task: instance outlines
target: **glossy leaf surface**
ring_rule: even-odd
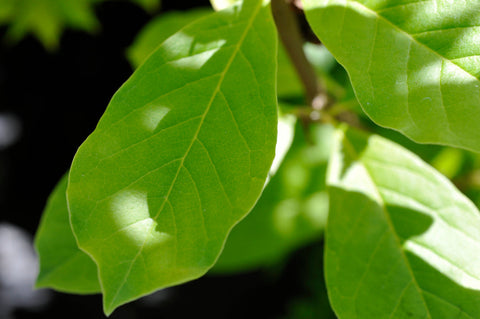
[[[478,119],[480,115],[480,44],[478,40],[480,29],[480,1],[442,1],[438,0],[424,1],[408,1],[378,0],[372,1],[330,0],[304,0],[307,17],[316,34],[348,72],[360,103],[367,114],[380,125],[396,129],[418,142],[444,144],[480,151],[480,132]]]
[[[72,165],[67,193],[73,231],[81,248],[91,254],[98,266],[106,314],[111,313],[117,306],[161,288],[181,283],[201,276],[215,263],[230,229],[251,210],[262,190],[274,155],[276,140],[276,111],[275,80],[276,33],[269,8],[260,1],[249,0],[212,15],[181,30],[162,44],[116,93],[94,132],[79,149]]]
[[[68,176],[64,176],[53,191],[49,199],[46,207],[38,230],[35,239],[35,247],[40,259],[40,270],[37,280],[36,287],[49,287],[61,291],[72,293],[96,293],[100,292],[100,287],[97,274],[97,267],[91,258],[79,249],[70,227],[66,197],[66,193]]]
[[[296,127],[295,140],[276,174],[270,181],[256,205],[249,215],[234,228],[229,236],[223,251],[213,270],[224,273],[231,272],[246,271],[276,263],[287,256],[293,250],[322,236],[325,225],[328,211],[328,198],[325,186],[326,168],[332,142],[333,128],[329,126],[313,126],[310,135],[311,142],[307,142],[302,128],[299,123]]]
[[[340,319],[360,318],[477,318],[480,310],[480,216],[477,208],[444,177],[413,154],[392,142],[377,136],[365,136],[351,130],[339,131],[338,146],[330,163],[328,177],[330,200],[330,209],[326,237],[326,277],[331,303]]]

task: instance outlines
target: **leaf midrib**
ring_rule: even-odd
[[[435,55],[441,59],[449,62],[454,65],[465,73],[472,77],[477,81],[480,81],[480,78],[479,78],[466,70],[438,52],[429,47],[416,39],[409,33],[393,23],[385,17],[378,13],[378,12],[355,0],[347,0],[345,6],[348,6],[348,3],[354,3],[368,12],[376,16],[380,20],[381,20],[389,25],[398,32],[405,35],[407,37],[413,42],[414,42],[420,46],[431,52]]]
[[[428,318],[433,319],[431,315],[430,310],[427,304],[421,288],[417,281],[413,271],[406,255],[405,254],[401,244],[400,243],[400,238],[396,232],[391,219],[383,198],[374,180],[372,175],[369,170],[367,165],[364,164],[361,160],[361,158],[350,141],[348,139],[344,132],[342,132],[342,142],[346,147],[353,159],[358,162],[364,167],[377,194],[379,199],[381,200],[381,207],[384,213],[388,226],[390,230],[394,235],[396,244],[408,271],[411,275],[412,281],[418,292],[424,305],[426,310],[427,310]]]
[[[254,21],[263,5],[261,1],[257,1],[257,5],[248,21],[244,31],[239,40],[230,58],[227,62],[225,69],[221,74],[217,85],[211,97],[190,144],[181,160],[181,162],[172,181],[169,189],[162,204],[153,219],[156,220],[163,209],[164,206],[167,202],[182,168],[184,165],[185,160],[188,156],[190,151],[200,132],[204,121],[216,97],[220,91],[220,89],[226,76],[246,37]],[[146,235],[144,240],[138,252],[132,260],[123,280],[112,299],[107,309],[106,307],[107,312],[110,312],[114,306],[116,300],[120,292],[124,286],[129,275],[136,260],[141,254],[150,235],[154,228],[153,223]]]

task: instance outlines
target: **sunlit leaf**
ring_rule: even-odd
[[[249,270],[267,265],[271,265],[286,257],[288,253],[305,244],[321,237],[326,221],[328,209],[328,199],[325,187],[325,179],[327,160],[330,154],[330,149],[333,133],[332,126],[313,126],[311,132],[311,143],[306,142],[302,127],[297,124],[295,140],[276,174],[269,183],[255,207],[249,215],[234,228],[227,241],[223,252],[213,270],[217,272],[233,272]]]
[[[210,2],[213,8],[217,11],[225,9],[239,1],[240,0],[210,0]]]
[[[35,239],[35,246],[39,256],[40,262],[40,271],[37,280],[36,287],[49,287],[61,291],[73,293],[95,293],[100,292],[100,288],[97,273],[97,267],[91,258],[79,249],[70,227],[66,197],[66,192],[68,176],[64,176],[53,191],[49,199],[46,207],[38,230]]]
[[[480,151],[480,131],[478,121],[480,117],[480,44],[478,37],[480,29],[480,1],[447,1],[433,0],[429,1],[359,0],[303,0],[307,17],[317,35],[349,73],[357,96],[365,111],[377,124],[398,130],[418,142],[445,144]]]
[[[120,305],[161,288],[181,283],[201,276],[215,263],[230,229],[250,211],[262,191],[274,154],[276,139],[275,57],[277,44],[275,30],[269,7],[259,1],[249,0],[189,25],[165,41],[140,67],[115,95],[95,130],[79,149],[72,164],[67,194],[73,231],[81,248],[89,253],[97,263],[104,297],[104,310],[108,314]]]
[[[367,136],[350,129],[338,132],[338,144],[330,163],[328,177],[330,201],[330,209],[326,233],[326,280],[332,305],[340,319],[359,318],[477,318],[480,311],[480,218],[478,209],[442,175],[413,154],[392,142],[375,135]]]

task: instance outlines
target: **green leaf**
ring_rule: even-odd
[[[480,215],[476,207],[442,175],[409,151],[379,136],[366,136],[350,129],[338,132],[338,146],[330,162],[328,177],[330,200],[330,209],[326,233],[326,277],[331,303],[340,319],[362,318],[478,318],[480,310]]]
[[[60,291],[80,294],[100,292],[100,288],[97,273],[97,268],[92,259],[78,248],[76,241],[71,230],[68,213],[66,195],[68,177],[66,174],[58,184],[52,193],[49,199],[41,220],[40,225],[35,238],[35,247],[39,256],[40,264],[40,269],[37,280],[36,287],[50,287]]]
[[[156,290],[200,277],[214,264],[232,227],[250,211],[262,191],[274,155],[277,122],[275,87],[276,32],[269,8],[260,1],[248,0],[190,25],[166,40],[116,93],[96,129],[78,150],[72,165],[67,193],[73,231],[82,250],[87,251],[97,263],[104,297],[104,311],[109,314],[120,305]]]
[[[127,49],[127,56],[131,65],[136,68],[163,42],[169,37],[190,23],[213,12],[211,9],[200,8],[187,11],[169,12],[162,14],[147,24],[136,37],[134,43]]]
[[[328,198],[325,187],[325,178],[327,162],[329,157],[333,130],[331,126],[313,126],[310,135],[311,143],[306,142],[302,127],[299,123],[296,128],[295,138],[291,148],[274,177],[270,181],[252,212],[234,228],[228,238],[223,252],[212,271],[221,273],[245,271],[276,263],[287,256],[291,251],[322,236],[326,221],[328,209]],[[278,141],[282,140],[280,129]]]
[[[480,151],[480,132],[478,122],[480,115],[480,43],[478,39],[480,20],[480,1],[422,1],[365,0],[361,1],[341,0],[322,1],[314,0],[303,0],[307,17],[316,34],[348,72],[360,103],[371,119],[380,125],[398,130],[417,142],[444,144]]]

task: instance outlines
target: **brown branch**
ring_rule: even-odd
[[[277,28],[281,40],[291,61],[295,68],[304,87],[308,104],[317,110],[323,109],[328,104],[328,96],[319,83],[318,79],[313,67],[307,59],[303,49],[303,37],[295,14],[293,5],[291,4],[292,0],[272,0],[271,3],[272,12]]]

